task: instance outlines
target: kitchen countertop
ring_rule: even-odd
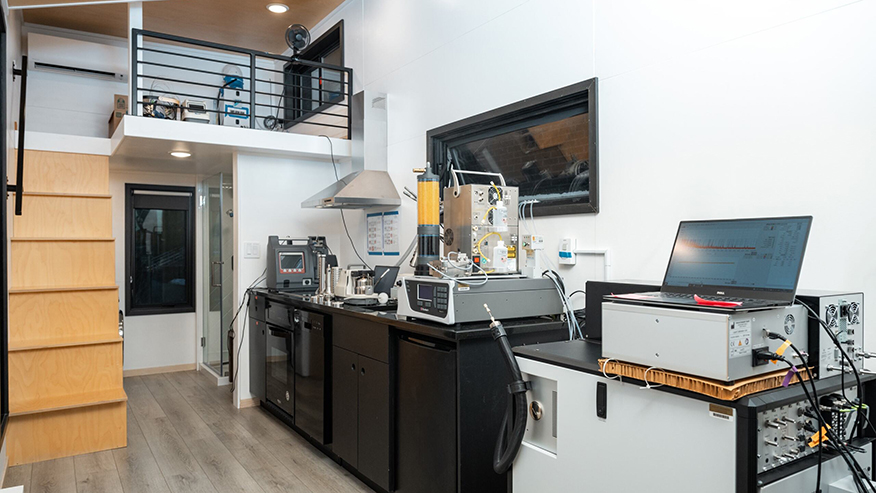
[[[393,311],[377,311],[366,308],[348,305],[337,307],[310,302],[303,299],[301,294],[276,292],[264,288],[252,290],[258,294],[263,295],[266,299],[282,303],[291,304],[303,309],[325,313],[343,315],[370,321],[387,324],[399,329],[431,337],[454,341],[476,338],[491,337],[491,333],[488,321],[449,325],[414,319],[398,315]],[[564,327],[563,322],[547,317],[535,317],[526,319],[502,320],[503,325],[510,334],[518,334],[532,332],[537,332]]]

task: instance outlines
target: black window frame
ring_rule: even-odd
[[[440,177],[440,194],[443,199],[444,189],[452,184],[452,177],[445,157],[448,148],[527,127],[537,125],[541,122],[555,121],[557,115],[585,104],[588,117],[589,145],[590,194],[588,203],[570,204],[540,204],[532,208],[534,216],[551,216],[582,213],[599,213],[598,166],[598,101],[597,86],[598,78],[590,79],[520,101],[427,131],[427,161],[431,163],[433,171]]]
[[[125,316],[189,313],[196,311],[196,274],[195,263],[196,241],[195,229],[196,199],[196,187],[171,186],[144,184],[126,184],[125,189],[125,263],[126,267],[125,286]],[[147,200],[154,200],[157,208],[161,208],[161,200],[180,199],[179,193],[189,193],[189,202],[186,224],[186,236],[189,240],[186,249],[186,292],[188,301],[182,304],[159,306],[150,305],[146,306],[134,306],[133,301],[132,290],[133,286],[134,260],[133,250],[134,246],[133,216],[135,191],[156,192],[160,193],[139,195],[141,198],[151,197]],[[169,194],[164,196],[160,195],[161,191]]]
[[[304,100],[312,103],[313,99],[309,99],[304,95],[312,90],[305,87],[304,80],[308,80],[312,77],[306,74],[313,70],[324,70],[304,64],[298,64],[293,61],[284,66],[284,77],[283,102],[284,114],[283,127],[287,129],[306,120],[312,116],[323,112],[346,97],[347,91],[340,89],[338,97],[323,102],[322,96],[324,92],[320,90],[320,104],[314,109],[304,109]],[[324,63],[324,58],[336,51],[340,51],[340,67],[345,66],[344,34],[344,21],[341,20],[313,42],[297,56],[298,60]],[[288,87],[292,92],[291,98],[284,95]],[[343,80],[338,83],[343,89],[344,85]],[[352,84],[350,79],[346,84]]]

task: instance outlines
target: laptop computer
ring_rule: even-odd
[[[793,304],[812,221],[812,216],[790,217],[724,220],[684,221],[680,223],[671,257],[659,292],[611,295],[604,297],[608,300],[654,305],[680,305],[728,310],[745,310]]]

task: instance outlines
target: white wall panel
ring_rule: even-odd
[[[370,84],[379,79],[446,44],[526,3],[533,4],[539,3],[523,0],[480,0],[476,1],[456,0],[424,1],[388,0],[365,0],[364,5],[364,14],[366,26],[365,37],[368,70],[366,84]],[[523,44],[522,33],[518,33],[518,48]]]
[[[601,77],[607,78],[632,70],[660,64],[671,58],[735,39],[852,3],[859,0],[746,0],[731,2],[706,2],[694,0],[679,0],[655,2],[644,0],[602,1],[596,3],[595,15],[596,21],[595,40],[597,61]]]
[[[197,360],[197,352],[200,348],[197,343],[201,331],[197,324],[199,320],[195,312],[175,314],[126,316],[125,323],[124,370],[195,364]],[[150,184],[197,187],[198,179],[196,175],[110,171],[110,192],[112,196],[113,235],[116,239],[115,246],[116,283],[119,287],[119,306],[124,310],[126,293],[125,242],[125,184]],[[196,309],[202,310],[203,294],[201,248],[201,210],[195,209],[196,244],[194,250],[196,255],[194,279],[196,283],[195,296]]]
[[[591,34],[592,10],[590,1],[562,0],[540,0],[528,2],[414,60],[409,64],[370,84],[366,88],[388,93],[388,140],[391,144],[417,136],[424,138],[427,130],[501,106],[586,79],[594,75],[590,49],[584,49]],[[402,45],[413,43],[416,38],[404,37],[401,31],[395,33],[392,43]],[[366,70],[371,74],[370,61],[381,51],[367,44],[366,60],[369,64]],[[464,18],[469,15],[465,9],[457,7],[457,17]],[[537,40],[531,41],[522,33],[538,33]],[[435,2],[410,3],[409,8]],[[369,24],[366,33],[376,30]]]
[[[330,163],[245,155],[236,155],[234,164],[233,229],[236,248],[234,289],[236,304],[244,300],[244,292],[248,286],[265,272],[267,241],[269,235],[288,236],[299,238],[314,235],[326,236],[329,246],[333,251],[338,252],[341,244],[341,226],[337,210],[300,209],[300,202],[336,180]],[[248,330],[242,332],[245,323],[243,311],[236,324],[238,334],[244,333],[243,349],[239,359],[235,358],[235,365],[241,364],[235,395],[241,399],[249,399],[248,342]],[[261,249],[260,259],[245,259],[243,245],[247,242],[258,242]],[[235,354],[241,342],[239,337],[235,343]],[[349,172],[349,166],[344,166],[340,173]]]

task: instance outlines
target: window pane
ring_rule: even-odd
[[[339,81],[342,81],[342,72],[328,69],[323,69],[323,79],[324,77],[323,88],[327,91],[322,93],[322,99],[324,103],[328,102],[332,102],[342,98],[343,94],[342,85]],[[322,61],[326,64],[338,66],[341,66],[342,52],[339,47],[325,55]]]
[[[143,209],[135,208],[133,212],[134,227],[133,236],[134,267],[132,293],[134,306],[155,305],[160,306],[185,304],[189,303],[187,296],[186,276],[187,264],[187,211],[179,210]]]
[[[318,108],[320,104],[320,92],[319,90],[321,85],[320,74],[320,69],[314,68],[307,74],[312,78],[306,79],[308,83],[307,85],[311,88],[309,100],[305,102],[307,103],[306,109],[313,111]]]
[[[457,169],[502,173],[508,185],[519,187],[519,200],[536,199],[545,204],[565,204],[588,203],[590,195],[590,159],[588,114],[584,112],[576,115],[536,124],[490,137],[469,142],[448,148],[448,157]],[[466,175],[460,175],[461,182],[465,183]]]

